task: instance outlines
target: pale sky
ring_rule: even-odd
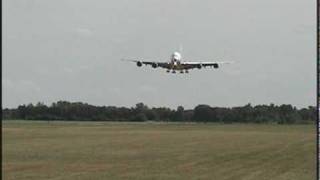
[[[300,108],[316,104],[316,1],[311,0],[190,0],[13,0],[3,0],[3,65],[2,78],[3,107],[16,107],[21,104],[43,102],[48,105],[59,100],[80,101],[95,105],[110,105],[131,107],[141,101],[151,107],[166,106],[172,108],[182,105],[186,108],[193,108],[199,104],[207,104],[211,106],[241,106],[247,104],[292,104]],[[138,68],[134,63],[120,61],[121,58],[139,58],[147,60],[168,61],[172,52],[179,49],[179,44],[183,45],[182,59],[190,61],[235,61],[235,64],[225,65],[219,69],[191,70],[189,74],[168,74],[165,69],[153,69],[149,67]]]

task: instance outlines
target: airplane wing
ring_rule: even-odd
[[[168,62],[164,62],[148,61],[143,61],[135,59],[122,59],[123,61],[127,61],[134,62],[138,65],[137,66],[141,67],[143,65],[150,65],[154,68],[160,67],[168,69],[169,67],[170,69],[170,64]]]
[[[234,62],[181,62],[181,65],[183,65],[185,69],[191,69],[196,68],[201,69],[203,67],[209,67],[218,68],[221,66],[219,65],[226,64],[230,64]]]

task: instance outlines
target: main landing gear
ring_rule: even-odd
[[[171,71],[172,73],[176,73],[176,71],[174,70]],[[169,69],[165,72],[170,73],[170,71]]]
[[[170,72],[174,74],[176,74],[176,70],[172,70],[171,68],[171,70],[170,69],[166,70],[167,73],[171,73]],[[180,70],[179,72],[181,73],[179,74],[188,73],[190,72],[187,70]]]
[[[180,70],[180,74],[186,73],[190,73],[189,72],[188,70]]]

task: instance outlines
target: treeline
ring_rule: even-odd
[[[190,110],[185,110],[181,105],[175,110],[166,107],[150,108],[142,103],[138,103],[133,108],[108,106],[95,106],[80,102],[75,102],[59,101],[48,106],[42,103],[23,105],[18,106],[18,108],[9,109],[7,108],[2,110],[2,118],[8,120],[18,119],[29,120],[59,120],[82,121],[130,121],[134,122],[149,121],[192,122],[208,122],[231,123],[269,123],[288,124],[299,123],[303,124],[316,122],[316,107],[310,106],[307,108],[298,109],[291,105],[284,104],[279,106],[274,104],[253,106],[249,104],[239,107],[228,108],[220,107],[212,107],[208,105],[199,105]]]

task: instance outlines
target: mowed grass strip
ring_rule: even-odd
[[[236,124],[224,125],[218,124],[128,123],[74,122],[42,122],[4,121],[3,126],[3,162],[2,178],[7,180],[28,179],[66,179],[70,180],[103,179],[206,179],[239,180],[314,180],[316,175],[316,125],[250,125]]]

